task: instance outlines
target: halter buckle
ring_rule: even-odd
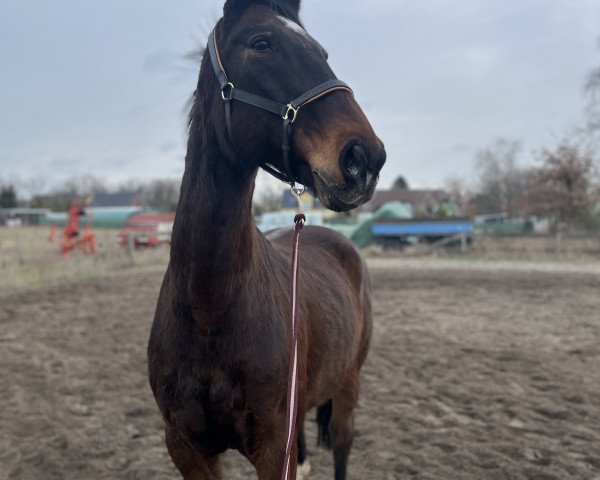
[[[294,123],[296,119],[298,112],[299,108],[294,108],[290,102],[287,106],[286,104],[287,109],[282,118],[286,121],[290,120],[290,123]],[[290,117],[290,113],[292,113],[291,118]]]
[[[222,87],[221,92],[221,96],[224,102],[228,102],[232,100],[233,96],[234,85],[230,82],[229,82],[224,86]],[[228,95],[225,93],[228,92]]]

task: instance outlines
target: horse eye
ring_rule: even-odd
[[[252,49],[258,52],[263,53],[268,51],[272,48],[270,43],[268,39],[264,37],[261,37],[257,39],[252,43]]]

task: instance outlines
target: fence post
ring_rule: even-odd
[[[20,228],[19,224],[14,226],[15,234],[15,243],[16,255],[17,261],[19,265],[22,265],[24,262],[22,255],[21,244]]]
[[[556,253],[560,254],[562,251],[562,233],[559,229],[556,233],[555,240],[555,249]]]
[[[134,238],[132,232],[128,232],[127,237],[127,250],[131,265],[135,264],[134,257],[134,249],[135,251]]]

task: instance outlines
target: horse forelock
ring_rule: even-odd
[[[301,21],[299,17],[298,11],[291,6],[288,2],[283,2],[280,0],[271,0],[271,8],[278,14],[293,21],[301,26],[303,26]]]

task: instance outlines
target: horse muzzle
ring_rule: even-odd
[[[379,178],[379,174],[386,160],[386,151],[380,141],[378,145],[369,145],[357,139],[352,139],[343,148],[339,157],[339,170],[342,175],[343,183],[329,178],[327,174],[321,171],[313,170],[313,175],[316,193],[325,207],[335,211],[346,211],[361,206],[372,198]]]

